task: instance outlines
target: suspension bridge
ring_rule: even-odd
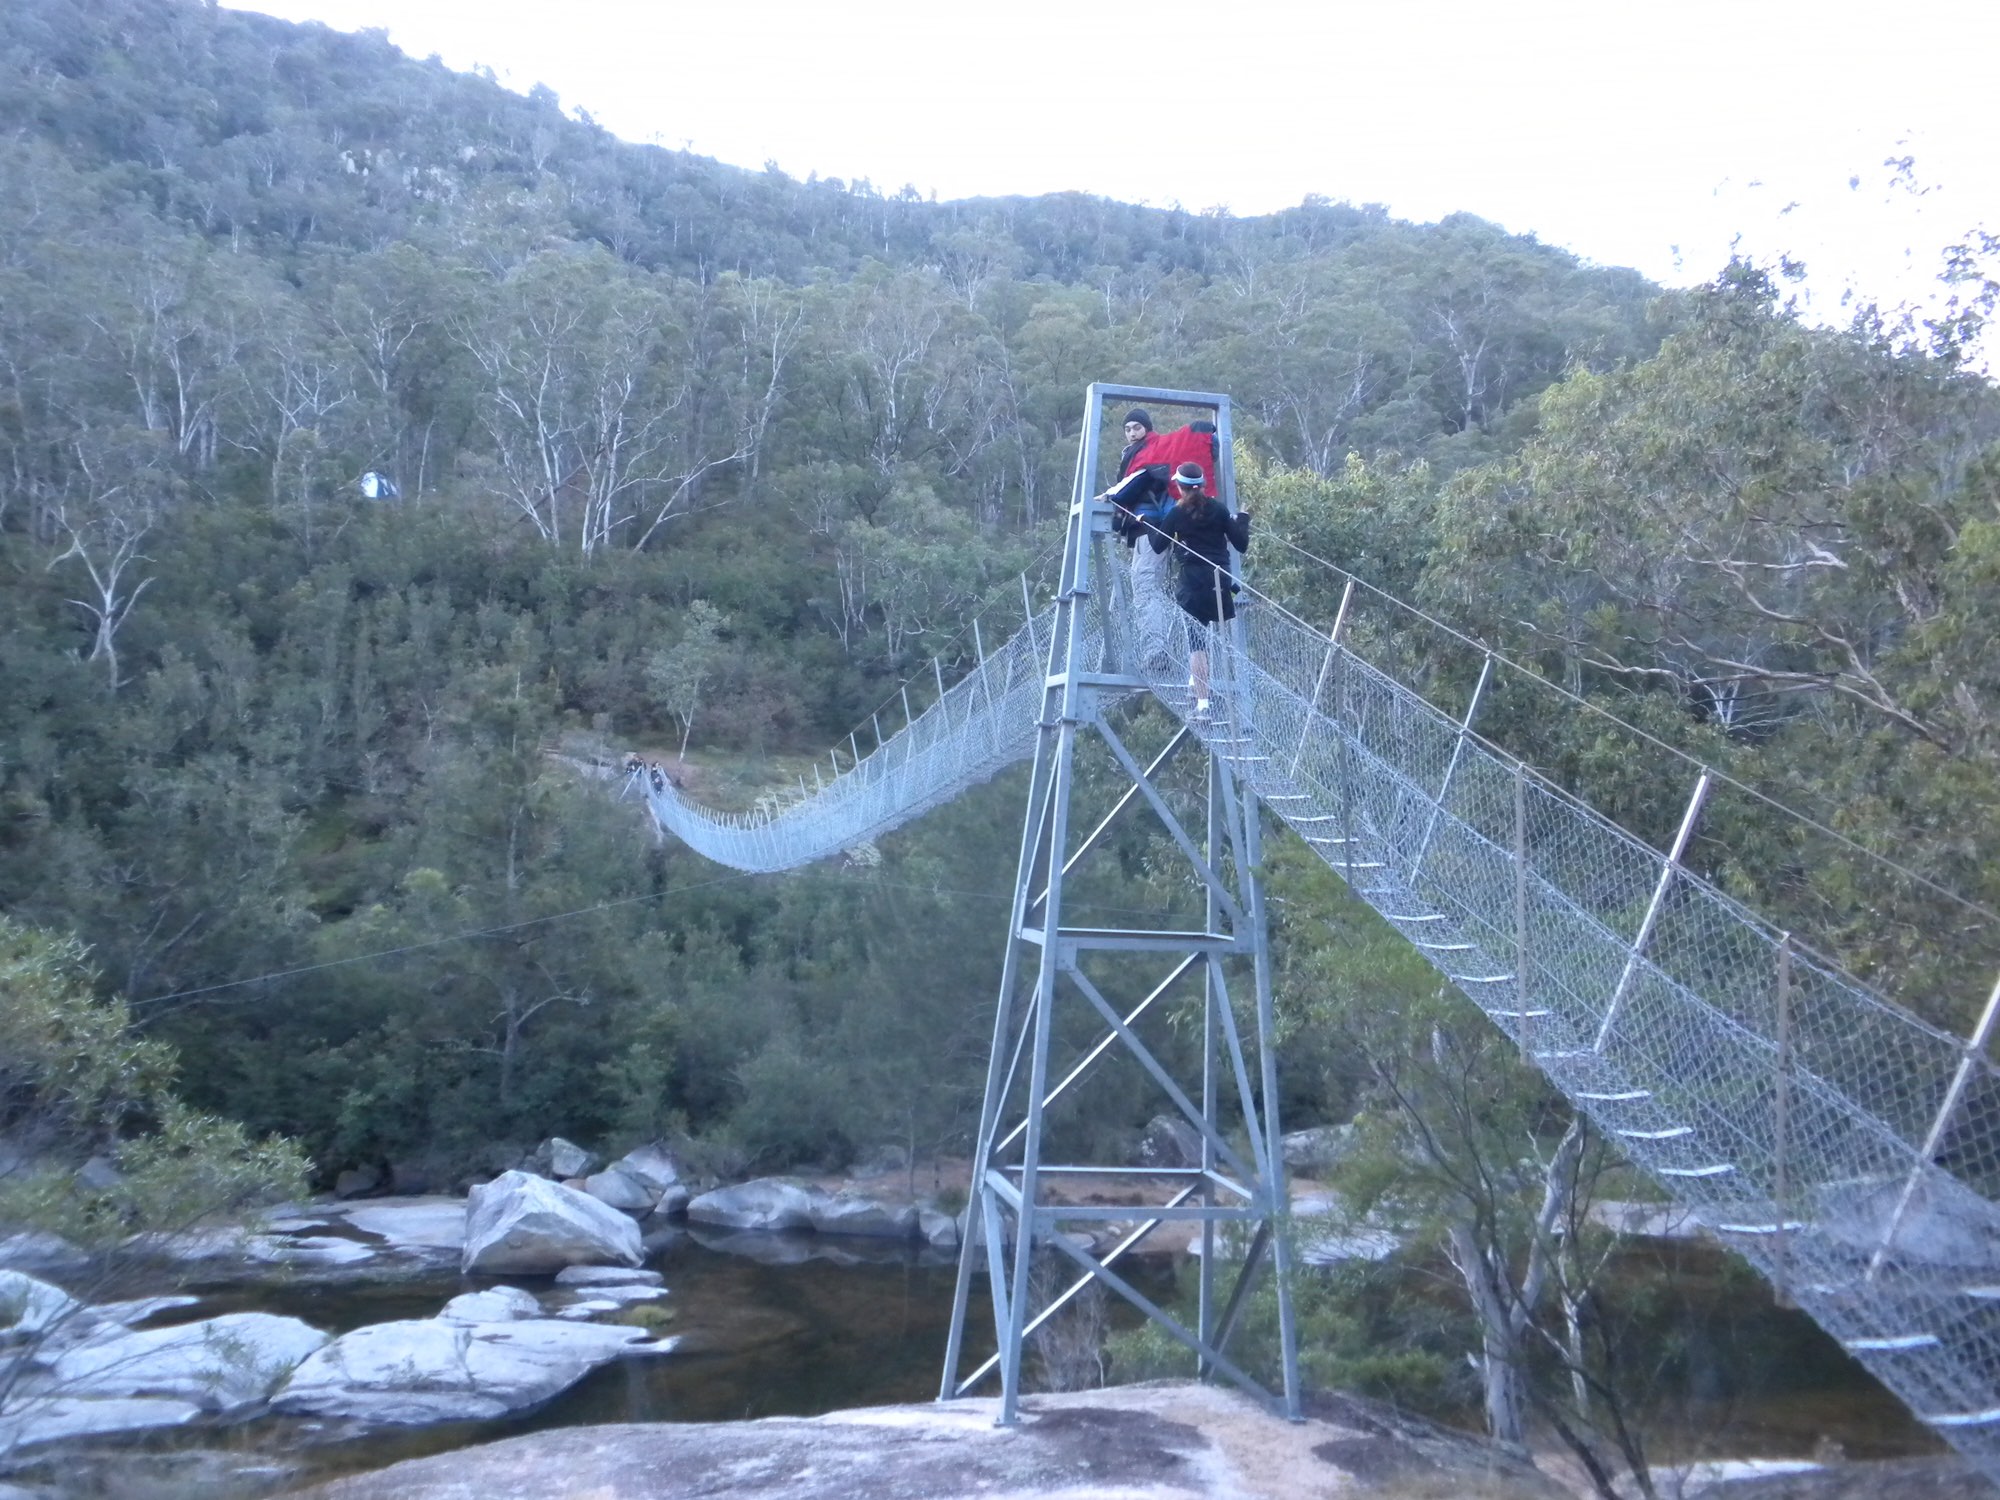
[[[1034,760],[943,1387],[947,1397],[999,1376],[1004,1421],[1016,1413],[1024,1341],[1093,1280],[1127,1298],[1193,1351],[1199,1370],[1257,1388],[1228,1353],[1249,1286],[1263,1268],[1278,1269],[1283,1406],[1298,1411],[1269,966],[1257,872],[1264,821],[1285,824],[1533,1062],[1628,1159],[1809,1314],[1942,1437],[2000,1484],[2000,1209],[1986,1197],[2000,1143],[1970,1100],[1994,1084],[1986,1054],[2000,987],[1968,1037],[1954,1036],[1895,1006],[1682,863],[1713,778],[1697,774],[1670,847],[1655,849],[1478,735],[1485,672],[1464,712],[1447,712],[1371,658],[1350,627],[1351,578],[1331,631],[1317,630],[1256,593],[1209,644],[1217,709],[1198,715],[1186,683],[1191,628],[1144,560],[1128,562],[1095,489],[1105,403],[1138,400],[1216,414],[1223,497],[1234,504],[1226,396],[1094,384],[1089,392],[1060,580],[1053,600],[929,705],[792,803],[737,815],[697,807],[670,785],[646,790],[657,823],[711,860],[745,871],[790,870],[878,837],[1021,760]],[[1078,1208],[1047,1193],[1056,1178],[1129,1168],[1042,1161],[1043,1116],[1113,1047],[1132,1055],[1200,1135],[1200,1165],[1159,1171],[1163,1202],[1146,1210]],[[1187,931],[1071,927],[1062,922],[1063,884],[1118,817],[1156,815],[1205,894],[1205,924]],[[1189,1329],[1117,1272],[1118,1259],[1161,1222],[1194,1220],[1202,1237],[1200,1314]],[[1144,1041],[1145,1013],[1177,985],[1202,987],[1200,1076],[1177,1080]],[[1069,828],[1078,736],[1100,737],[1132,786],[1086,836]],[[1120,737],[1121,715],[1145,694],[1176,723],[1165,748],[1144,763]],[[984,1266],[999,1352],[970,1372],[962,1368],[973,1273]],[[1159,965],[1162,977],[1137,1008],[1122,1014],[1103,994],[1103,963]],[[1058,1006],[1082,1005],[1104,1037],[1055,1080]],[[1061,1225],[1148,1215],[1107,1254],[1088,1254]],[[1162,789],[1168,765],[1203,756],[1206,792],[1192,817]],[[1075,1279],[1034,1308],[1029,1254],[1039,1247],[1074,1264]],[[1239,1235],[1235,1285],[1221,1286],[1217,1234]]]

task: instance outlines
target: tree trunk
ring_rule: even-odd
[[[1525,1395],[1518,1334],[1511,1313],[1511,1299],[1503,1293],[1489,1259],[1481,1248],[1479,1232],[1471,1220],[1461,1218],[1450,1224],[1448,1246],[1452,1260],[1461,1273],[1482,1330],[1481,1368],[1488,1433],[1497,1444],[1525,1452]]]

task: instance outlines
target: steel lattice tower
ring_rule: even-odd
[[[1218,431],[1218,493],[1234,509],[1230,403],[1223,395],[1093,384],[1088,391],[1050,646],[940,1398],[966,1395],[997,1372],[1003,1425],[1018,1417],[1024,1345],[1093,1282],[1116,1293],[1189,1349],[1201,1376],[1221,1375],[1261,1396],[1268,1394],[1229,1357],[1230,1343],[1257,1277],[1275,1271],[1284,1410],[1296,1418],[1299,1407],[1269,948],[1258,872],[1261,862],[1258,803],[1237,767],[1264,757],[1251,754],[1249,683],[1216,678],[1217,710],[1199,737],[1183,724],[1145,765],[1127,747],[1111,717],[1122,702],[1155,687],[1132,657],[1159,647],[1136,631],[1115,629],[1112,596],[1123,588],[1109,506],[1094,496],[1106,402],[1139,401],[1213,415]],[[1084,927],[1064,921],[1064,883],[1122,816],[1143,806],[1155,816],[1206,895],[1200,930]],[[1125,1164],[1044,1160],[1046,1112],[1057,1100],[1088,1089],[1098,1060],[1114,1051],[1134,1060],[1200,1139],[1199,1165],[1135,1169]],[[1164,1223],[1195,1222],[1201,1238],[1197,1326],[1189,1328],[1121,1275],[1118,1262]],[[1071,847],[1078,746],[1087,734],[1100,740],[1131,785],[1091,831]],[[1179,1079],[1143,1034],[1176,1000],[1193,1005],[1202,1015],[1199,1074]],[[1054,1190],[1082,1179],[1136,1176],[1158,1184],[1157,1205],[1139,1209],[1059,1201]],[[1093,953],[1163,971],[1136,1007],[1120,1014],[1084,969]],[[1157,779],[1182,756],[1205,756],[1205,825],[1191,834]],[[971,1372],[961,1372],[975,1270],[988,1278],[998,1352]],[[1102,1029],[1101,1039],[1055,1079],[1058,1017],[1076,1010]],[[1075,1278],[1037,1308],[1032,1264],[1039,1252],[1072,1262]],[[1135,1221],[1101,1259],[1063,1232],[1063,1225]],[[1230,992],[1229,968],[1250,971],[1249,1005]],[[1225,1229],[1243,1255],[1226,1268]],[[1240,650],[1215,649],[1217,663],[1237,659]]]

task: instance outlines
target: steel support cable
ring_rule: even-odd
[[[2000,1079],[1968,1044],[1902,1010],[1487,741],[1352,648],[1329,638],[1257,593],[1233,628],[1206,632],[1161,602],[1158,572],[1111,569],[1092,660],[1139,680],[1442,975],[1521,1045],[1580,1111],[1722,1240],[1757,1265],[1949,1440],[2000,1480],[2000,1213],[1986,1197],[2000,1180]],[[1045,612],[882,747],[797,804],[768,815],[716,814],[692,806],[670,788],[647,793],[660,824],[717,861],[743,869],[788,869],[880,835],[1032,752],[1054,617]],[[1214,712],[1196,715],[1183,672],[1192,649],[1209,649]]]

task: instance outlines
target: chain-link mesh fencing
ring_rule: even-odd
[[[684,799],[671,782],[642,786],[657,824],[709,859],[739,870],[767,872],[796,868],[872,841],[1032,754],[1054,619],[1052,606],[1029,620],[1028,624],[892,736],[827,779],[784,804],[773,798],[752,812],[715,811]]]

